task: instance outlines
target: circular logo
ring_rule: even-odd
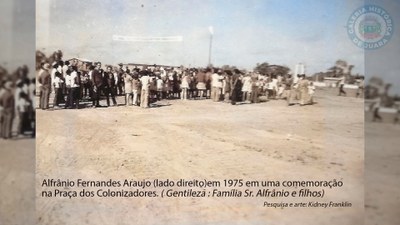
[[[347,30],[350,40],[356,45],[361,48],[368,49],[375,49],[379,48],[383,46],[389,41],[392,36],[393,32],[393,21],[391,17],[387,12],[387,11],[380,7],[375,5],[367,5],[357,9],[352,13],[347,22]]]

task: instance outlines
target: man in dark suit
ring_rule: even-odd
[[[98,63],[92,73],[92,78],[91,82],[93,86],[93,98],[92,103],[93,107],[100,107],[100,103],[99,105],[101,91],[103,90],[103,79],[101,71],[100,72],[101,65],[102,64]]]
[[[15,104],[15,100],[12,89],[12,83],[11,81],[7,81],[4,86],[4,88],[3,92],[0,97],[1,117],[1,136],[5,139],[11,138],[12,136],[12,127],[14,115]]]
[[[46,63],[42,66],[42,68],[39,72],[39,78],[38,80],[41,85],[41,89],[40,102],[41,109],[45,110],[49,108],[49,100],[51,89],[51,76],[49,72],[50,68],[50,64]]]
[[[115,92],[116,83],[112,70],[111,66],[108,66],[103,78],[104,88],[104,93],[106,97],[107,102],[107,106],[110,106],[110,102],[109,98],[111,94],[111,97],[113,102],[113,106],[116,106],[117,104],[115,97]]]
[[[121,63],[118,64],[119,66],[117,79],[119,79],[116,81],[117,85],[115,85],[115,94],[117,94],[117,88],[118,90],[118,95],[124,95],[124,82],[123,75],[126,73],[124,72],[129,73],[129,71],[128,67],[126,67],[126,71],[123,70],[123,64]]]

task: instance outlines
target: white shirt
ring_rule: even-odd
[[[92,76],[93,70],[91,70],[88,72],[89,78],[90,82],[92,80]]]
[[[140,80],[142,84],[142,89],[148,89],[149,87],[150,81],[150,77],[148,76],[142,76],[140,79]]]
[[[56,76],[54,79],[54,83],[53,81],[54,85],[55,88],[60,88],[60,84],[64,82],[63,80]]]
[[[65,78],[65,82],[66,86],[70,88],[72,84],[71,81],[71,75],[66,75]]]
[[[115,84],[116,86],[118,83],[118,73],[116,72],[113,73]]]
[[[78,76],[77,72],[75,71],[74,70],[71,74],[70,79],[72,89],[73,88],[79,87],[79,83],[78,83],[75,81]]]
[[[344,85],[345,83],[345,77],[343,76],[340,81],[340,85]]]
[[[51,71],[51,78],[52,86],[54,86],[55,73],[57,72],[57,69],[53,68]]]
[[[216,73],[214,73],[211,75],[212,83],[212,87],[222,88],[222,82],[221,82],[223,78],[222,76]]]
[[[164,82],[163,81],[162,79],[158,79],[156,80],[157,84],[157,89],[162,89],[163,87]]]
[[[68,70],[68,66],[66,65],[65,64],[62,68],[63,76],[67,76],[66,71]]]
[[[18,111],[19,109],[19,112],[23,112],[22,113],[27,111],[27,109],[29,106],[29,102],[24,98],[20,98],[16,103],[16,107]]]
[[[245,92],[251,92],[251,77],[249,76],[245,76],[244,78],[243,76],[242,83],[243,81],[242,91]]]

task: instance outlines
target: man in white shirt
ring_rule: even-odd
[[[214,69],[214,73],[211,76],[211,99],[215,102],[219,101],[220,99],[221,92],[222,88],[222,78],[223,80],[222,72],[220,71],[218,71],[218,74]]]
[[[140,79],[141,84],[142,86],[141,90],[140,105],[141,108],[148,108],[149,106],[149,92],[150,82],[150,78],[147,71],[144,71],[142,76]]]
[[[77,71],[77,67],[76,66],[72,66],[71,69],[72,70],[70,79],[71,85],[71,96],[70,100],[71,100],[70,108],[73,108],[75,102],[75,108],[79,109],[78,108],[79,104],[80,92],[80,78]]]
[[[57,71],[58,65],[57,63],[53,63],[51,73],[50,72],[52,84],[51,85],[51,92],[55,92],[54,83],[55,78],[55,74]]]

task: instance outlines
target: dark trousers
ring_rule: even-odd
[[[125,82],[121,81],[119,83],[118,81],[117,87],[114,87],[115,91],[114,93],[116,94],[117,90],[118,87],[118,93],[119,95],[123,95],[124,93],[124,89],[123,91],[124,87],[124,83]]]
[[[72,88],[67,87],[66,91],[67,99],[65,104],[65,108],[70,107],[71,109],[72,105],[72,98],[71,100],[72,96]]]
[[[1,121],[1,134],[3,138],[7,139],[12,137],[12,127],[14,115],[14,113],[10,110],[5,109],[7,110],[3,111]]]
[[[62,89],[60,88],[55,88],[55,94],[53,104],[53,106],[59,106],[60,103],[62,103],[63,96]]]
[[[117,103],[115,97],[114,88],[112,87],[105,87],[104,89],[104,93],[106,97],[107,105],[108,106],[110,106],[110,100],[109,98],[111,94],[111,98],[113,102],[113,105],[116,105]]]
[[[82,96],[86,97],[90,96],[88,97],[92,97],[92,91],[91,84],[89,83],[85,83],[83,86]]]
[[[240,100],[240,92],[242,92],[238,89],[234,89],[233,91],[232,89],[231,98],[231,104],[234,105],[235,105],[238,100],[239,98]]]
[[[378,121],[376,120],[382,121],[382,118],[379,114],[379,108],[378,107],[374,109],[373,117],[373,121]]]
[[[77,109],[79,105],[80,88],[79,87],[75,87],[73,88],[69,88],[69,90],[67,98],[67,102],[65,106],[67,108],[73,108],[75,106]]]
[[[99,104],[100,99],[100,95],[103,88],[101,87],[103,86],[96,86],[93,88],[92,95],[92,105],[95,106],[100,106],[100,102]]]
[[[346,92],[344,90],[344,84],[340,84],[339,89],[339,96],[342,94],[346,95]]]

